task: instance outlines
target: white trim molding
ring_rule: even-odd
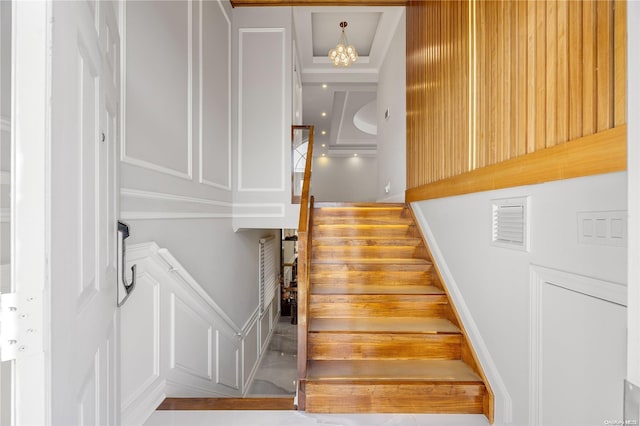
[[[120,193],[122,199],[141,200],[148,200],[160,202],[156,207],[147,203],[144,204],[144,210],[140,210],[138,206],[129,206],[123,202],[121,217],[125,220],[147,220],[170,219],[208,219],[233,218],[233,204],[230,202],[213,200],[205,198],[193,197],[159,192],[142,190],[131,188],[121,188]],[[167,206],[167,202],[172,203]]]
[[[238,55],[238,121],[238,192],[280,192],[285,190],[285,176],[288,172],[285,149],[287,133],[285,129],[287,121],[286,112],[286,71],[286,41],[287,37],[285,28],[239,28]],[[242,177],[243,173],[243,116],[242,112],[243,108],[243,53],[244,34],[250,34],[253,33],[281,33],[281,58],[282,62],[281,91],[281,128],[282,134],[280,139],[281,145],[280,165],[270,165],[270,168],[280,171],[280,182],[279,187],[266,187],[262,188],[258,187],[254,188],[244,186]]]
[[[204,51],[203,46],[204,42],[203,27],[203,5],[206,0],[199,0],[199,103],[199,155],[198,159],[199,163],[199,183],[227,191],[231,191],[232,167],[232,141],[231,128],[232,104],[231,97],[232,93],[231,72],[231,52],[232,34],[230,18],[225,10],[221,0],[216,0],[221,12],[227,23],[227,86],[228,90],[227,103],[227,111],[228,115],[227,124],[227,130],[228,134],[227,141],[227,183],[218,183],[208,180],[204,177],[203,140],[203,101],[204,93],[203,89],[204,83],[203,73]]]
[[[532,264],[530,268],[530,319],[529,323],[530,329],[529,390],[529,426],[540,426],[542,419],[542,378],[543,346],[542,342],[543,310],[542,290],[545,285],[557,287],[625,307],[627,306],[627,288],[624,284],[607,281]]]
[[[212,200],[204,198],[192,197],[174,194],[151,191],[142,190],[131,188],[122,188],[120,191],[121,196],[125,197],[147,199],[182,202],[218,206],[231,206],[232,203],[222,201]]]
[[[193,181],[193,175],[193,58],[193,13],[192,0],[187,0],[187,40],[188,45],[187,60],[187,151],[187,171],[178,170],[148,161],[133,157],[127,154],[126,109],[126,103],[127,95],[126,91],[127,69],[127,2],[123,2],[120,15],[121,23],[121,98],[123,101],[121,105],[121,117],[120,162],[143,168],[167,175]]]
[[[285,205],[281,203],[234,203],[203,198],[129,188],[121,188],[120,193],[121,199],[156,201],[163,204],[154,208],[146,203],[143,210],[136,207],[132,207],[123,202],[122,207],[121,218],[125,220],[152,220],[175,219],[209,219],[232,218],[280,218],[285,216]],[[167,206],[167,202],[172,203]]]
[[[496,408],[501,404],[502,409],[500,423],[511,424],[513,415],[512,399],[492,356],[471,313],[438,245],[434,235],[423,214],[419,208],[413,208],[414,213],[430,248],[434,263],[438,265],[439,270],[462,322],[481,365],[494,393]]]

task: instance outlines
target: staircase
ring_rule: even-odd
[[[484,413],[491,420],[492,398],[455,313],[435,271],[409,209],[404,204],[320,204],[313,209],[308,321],[306,377],[304,381],[306,412],[324,413]]]

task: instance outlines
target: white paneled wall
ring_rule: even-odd
[[[530,425],[600,425],[602,419],[622,419],[623,383],[626,371],[626,339],[627,289],[624,285],[532,265],[530,287],[531,347],[530,370]]]
[[[276,233],[272,230],[256,229],[257,222],[244,224],[252,229],[234,232],[233,217],[268,217],[278,229],[285,216],[285,204],[280,200],[262,200],[253,193],[245,199],[236,201],[233,190],[239,166],[233,157],[237,144],[236,126],[237,110],[234,105],[235,69],[233,63],[233,12],[227,0],[132,1],[120,2],[122,41],[122,128],[120,152],[120,217],[130,224],[127,254],[129,264],[137,264],[137,288],[122,309],[121,333],[122,395],[123,424],[141,424],[164,397],[209,396],[242,396],[248,388],[279,312],[278,298],[260,315],[258,308],[258,241]],[[280,79],[287,63],[281,49],[290,38],[289,33],[273,32],[278,39]],[[265,167],[265,182],[272,178],[276,187],[283,188],[283,169],[273,172],[268,162]],[[261,156],[248,141],[245,160],[253,167],[250,156]],[[283,146],[279,136],[277,167],[284,168]],[[284,84],[279,80],[280,109],[288,111],[283,99]],[[275,130],[285,135],[284,122],[280,118]],[[279,262],[280,253],[275,253],[275,262]]]
[[[496,396],[496,424],[534,425],[539,424],[600,424],[611,416],[616,419],[622,418],[622,378],[625,366],[624,356],[625,312],[626,276],[627,248],[586,243],[578,238],[580,212],[600,212],[626,210],[626,173],[622,172],[418,202],[412,205],[439,268]],[[492,246],[492,218],[491,199],[529,197],[530,252]],[[584,365],[597,366],[598,372],[583,378]],[[578,353],[580,360],[567,356]],[[592,414],[587,423],[584,416]]]
[[[233,76],[235,76],[233,98],[237,114],[234,123],[237,139],[233,157],[235,184],[233,189],[234,207],[234,228],[296,228],[300,206],[291,204],[291,142],[293,66],[292,50],[292,13],[290,7],[273,7],[269,8],[238,8],[233,10]]]
[[[231,182],[232,120],[231,89],[231,7],[227,1],[130,1],[121,3],[122,47],[122,111],[121,168],[122,216],[126,219],[232,218]]]
[[[122,309],[121,324],[121,351],[124,355],[121,368],[122,388],[121,393],[123,424],[141,424],[165,397],[189,397],[241,396],[247,391],[272,331],[278,312],[276,297],[261,316],[256,310],[244,325],[238,326],[213,300],[168,250],[160,248],[153,242],[130,246],[128,250],[128,263],[137,265],[136,288]]]

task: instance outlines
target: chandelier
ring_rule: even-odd
[[[339,25],[342,30],[337,46],[329,51],[328,56],[334,66],[340,66],[347,67],[358,60],[358,55],[354,46],[348,44],[345,32],[345,28],[349,24],[345,21],[341,21]]]

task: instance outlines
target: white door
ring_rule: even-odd
[[[112,1],[76,1],[16,2],[15,24],[16,51],[31,48],[15,57],[15,88],[16,136],[14,140],[16,173],[15,194],[16,203],[14,236],[16,289],[19,296],[29,293],[42,299],[40,311],[44,345],[40,353],[26,353],[16,363],[16,424],[49,424],[72,425],[119,424],[118,366],[117,253],[117,157],[119,138],[119,32]],[[28,217],[36,230],[30,229],[23,217]],[[28,73],[35,74],[31,83],[25,79]]]

